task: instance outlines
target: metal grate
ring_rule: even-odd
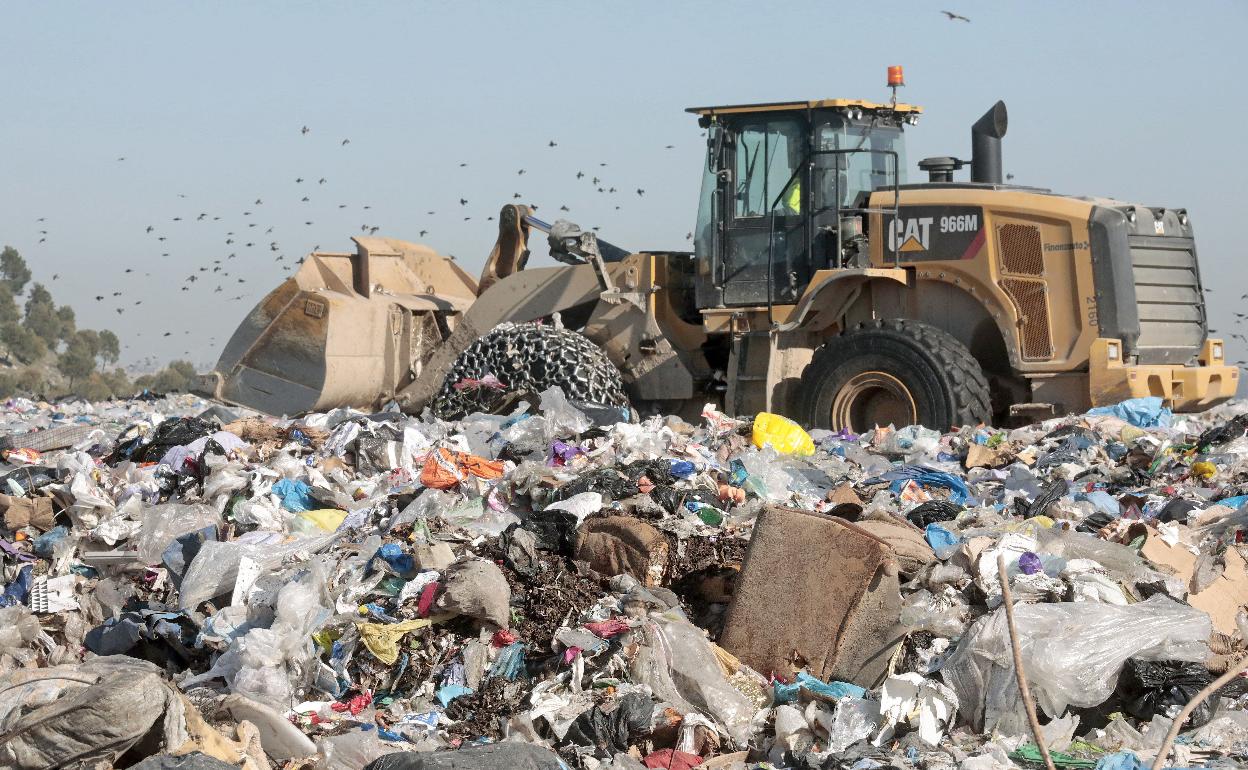
[[[1024,360],[1046,360],[1052,356],[1052,346],[1047,305],[1047,294],[1044,281],[1028,279],[1005,278],[1000,281],[1002,287],[1010,297],[1019,311],[1021,323],[1022,356]]]
[[[1004,224],[997,227],[998,247],[1003,272],[1019,275],[1042,276],[1044,271],[1043,249],[1039,227],[1032,225]]]

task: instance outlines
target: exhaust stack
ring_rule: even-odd
[[[999,100],[979,119],[972,126],[972,148],[971,181],[975,183],[1001,184],[1003,180],[1001,140],[1007,132],[1008,118],[1005,102]]]

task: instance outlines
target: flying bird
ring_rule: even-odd
[[[304,125],[301,130],[301,135],[306,135],[311,130],[305,125]]]
[[[350,143],[349,139],[344,138],[341,142],[341,146],[345,146]]]
[[[548,147],[552,148],[557,146],[557,144],[554,140],[550,140],[548,143]]]
[[[966,17],[950,11],[944,10],[939,11],[952,21],[961,21],[970,23],[970,19]]]

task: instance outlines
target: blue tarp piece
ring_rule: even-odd
[[[1169,428],[1172,421],[1172,412],[1164,406],[1162,398],[1158,397],[1143,397],[1123,401],[1112,406],[1094,408],[1088,411],[1088,415],[1108,415],[1117,417],[1137,427],[1144,428]]]

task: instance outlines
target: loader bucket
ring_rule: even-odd
[[[313,253],[306,258],[299,270],[264,298],[243,321],[228,342],[214,370],[201,377],[198,390],[212,397],[273,415],[289,415],[349,405],[364,408],[377,406],[414,381],[432,350],[442,343],[476,296],[476,281],[451,261],[426,247],[394,239],[357,237],[357,253]]]

